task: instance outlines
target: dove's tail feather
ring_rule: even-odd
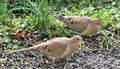
[[[34,47],[28,47],[30,48],[19,49],[21,50],[16,50],[6,53],[8,54],[12,54],[18,52],[24,52],[32,50],[34,50]]]
[[[55,17],[55,18],[61,21],[64,21],[64,17],[62,15],[58,15],[53,17]]]

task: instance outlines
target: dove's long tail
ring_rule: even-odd
[[[18,52],[22,52],[34,50],[34,47],[28,47],[30,48],[19,49],[21,50],[16,50],[6,53],[8,54],[12,54]]]
[[[53,17],[55,17],[55,18],[59,20],[64,22],[64,17],[62,15],[58,15]]]

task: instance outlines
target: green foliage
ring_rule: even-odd
[[[0,3],[0,25],[7,25],[7,23],[10,19],[9,15],[9,11],[7,9],[7,3]]]
[[[37,1],[34,3],[30,1],[29,0],[29,5],[31,6],[29,6],[31,10],[31,14],[30,15],[31,19],[30,26],[32,28],[36,28],[34,29],[40,30],[44,29],[46,32],[47,30],[47,32],[49,35],[50,38],[52,36],[50,30],[49,31],[50,26],[49,19],[48,20],[48,15],[51,9],[52,8],[48,5],[48,1],[46,0],[40,0],[42,1]]]
[[[103,37],[101,43],[100,41],[100,46],[101,48],[105,47],[108,51],[111,47],[111,49],[115,47],[113,43],[111,42],[113,42],[112,39],[114,37],[110,37],[109,34],[109,33],[111,33],[106,30],[101,31],[103,32],[105,36]]]

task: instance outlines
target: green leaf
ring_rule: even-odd
[[[9,27],[5,26],[0,26],[0,33],[9,29]]]

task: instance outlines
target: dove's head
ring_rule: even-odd
[[[71,39],[73,43],[78,44],[82,43],[83,40],[81,36],[77,35],[76,35],[71,38]]]
[[[102,21],[97,19],[95,19],[94,18],[93,23],[98,29],[101,27],[102,23]]]

